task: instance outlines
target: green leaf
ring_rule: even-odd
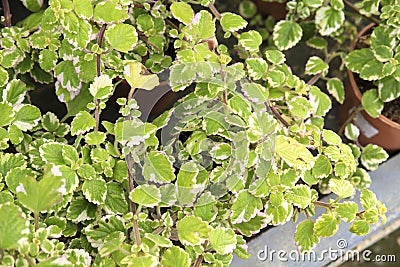
[[[226,12],[221,14],[221,18],[220,22],[222,27],[224,31],[231,32],[235,32],[246,27],[248,23],[240,16],[239,15],[228,12]]]
[[[210,230],[211,230],[207,223],[203,221],[199,218],[194,216],[187,216],[177,222],[177,226],[178,236],[183,245],[193,246],[197,245],[201,245],[208,237]]]
[[[290,112],[295,116],[304,119],[310,116],[312,106],[311,106],[310,102],[306,98],[299,96],[298,97],[294,97],[287,102],[288,107]]]
[[[66,60],[57,64],[57,65],[54,69],[54,75],[57,79],[57,81],[61,84],[61,88],[67,90],[69,93],[78,91],[81,87],[82,85],[74,65],[72,61],[70,60]],[[69,99],[65,97],[64,97],[64,99]]]
[[[330,145],[339,145],[343,142],[342,141],[339,135],[334,132],[335,131],[323,129],[322,134],[322,136],[325,142],[326,142]]]
[[[373,58],[373,59],[367,62],[362,68],[360,72],[360,78],[371,81],[376,80],[382,78],[386,76],[384,67],[383,63],[379,61],[375,58]]]
[[[239,231],[239,232],[248,237],[252,236],[257,233],[263,228],[264,228],[268,221],[265,216],[265,214],[262,215],[264,216],[258,215],[246,222],[242,222],[238,224],[234,224],[233,227]]]
[[[371,117],[376,118],[380,115],[382,110],[383,110],[384,105],[383,101],[379,98],[378,91],[375,89],[371,89],[363,93],[362,98],[362,105],[365,110]]]
[[[134,254],[124,258],[120,263],[127,264],[127,267],[157,267],[158,265],[158,258],[155,256],[149,255],[141,256],[137,256]]]
[[[266,211],[265,209],[266,214],[270,217],[272,217],[272,221],[270,223],[273,225],[277,225],[286,223],[291,217],[293,213],[293,205],[292,205],[288,202],[284,200],[277,206],[275,205],[270,202],[266,207]]]
[[[135,29],[132,25],[126,24],[115,24],[107,28],[104,35],[106,39],[110,44],[112,48],[122,52],[127,53],[134,48],[134,47],[138,40],[137,34]]]
[[[324,178],[329,176],[332,172],[332,167],[331,163],[327,157],[323,155],[319,154],[312,169],[312,175],[317,178]]]
[[[8,83],[5,89],[4,89],[2,93],[2,98],[0,95],[0,99],[14,105],[22,103],[25,97],[27,90],[25,83],[17,79],[14,79]]]
[[[67,210],[67,213],[66,218],[71,221],[77,223],[75,222],[80,222],[94,219],[96,214],[97,208],[97,206],[83,198],[74,198],[71,202]]]
[[[12,144],[17,145],[21,143],[23,141],[24,137],[23,132],[18,127],[14,125],[10,125],[8,129],[8,132],[10,140]]]
[[[114,182],[111,182],[107,183],[107,194],[105,202],[105,210],[108,212],[116,214],[126,214],[128,211],[128,204],[126,200],[124,191],[118,183]]]
[[[315,159],[311,153],[304,145],[299,143],[295,139],[281,135],[276,136],[276,153],[290,166],[297,169],[304,170],[308,170],[312,168],[314,164]]]
[[[63,196],[66,192],[66,180],[61,176],[55,176],[50,171],[47,175],[46,173],[43,178],[39,182],[34,178],[30,177],[26,177],[26,179],[21,179],[19,184],[16,189],[18,200],[26,207],[32,211],[37,214],[48,209],[57,204],[63,200]]]
[[[46,163],[58,165],[65,165],[65,163],[64,158],[62,154],[63,144],[58,143],[54,142],[50,142],[42,145],[39,150],[40,151],[40,155],[44,160]]]
[[[172,247],[172,245],[173,245],[171,240],[167,238],[160,235],[158,235],[150,233],[145,233],[145,238],[150,240],[156,244],[158,245],[156,246],[167,248]]]
[[[299,248],[301,252],[304,252],[312,250],[319,242],[319,237],[315,234],[314,229],[314,222],[310,220],[305,220],[297,225],[296,229],[295,238],[296,243]]]
[[[265,55],[268,61],[270,61],[272,64],[277,65],[283,64],[286,60],[285,56],[281,51],[277,50],[266,50],[265,53]]]
[[[297,44],[301,39],[303,34],[302,29],[296,22],[292,21],[281,20],[274,26],[273,35],[273,39],[274,43],[278,48],[280,50],[286,50],[291,48]]]
[[[387,102],[391,101],[400,97],[400,82],[396,80],[397,79],[392,76],[388,76],[384,78],[379,80],[378,89],[379,96],[380,98],[383,102]]]
[[[16,189],[20,182],[22,176],[23,177],[35,177],[34,173],[29,169],[25,167],[15,167],[8,171],[8,172],[6,176],[4,177],[8,188],[12,193],[16,194]]]
[[[307,45],[315,49],[326,49],[328,45],[328,44],[327,40],[321,37],[315,37],[308,39],[306,42]]]
[[[154,28],[154,22],[153,17],[147,14],[142,14],[138,16],[136,20],[137,24],[138,31],[139,30],[143,32],[146,32]]]
[[[101,219],[96,221],[96,222],[91,224],[84,229],[84,233],[86,234],[88,240],[92,243],[93,247],[98,247],[104,244],[107,237],[111,236],[115,233],[119,233],[120,232],[124,234],[126,233],[126,227],[123,218],[117,215],[105,215]],[[133,255],[137,256],[136,254],[132,254]]]
[[[365,211],[363,215],[364,219],[370,224],[374,224],[378,222],[379,218],[379,213],[377,208],[372,208],[370,209]]]
[[[393,56],[393,50],[389,47],[385,45],[381,45],[374,47],[373,51],[375,55],[376,59],[382,62],[385,62],[390,60]]]
[[[147,90],[151,90],[155,87],[159,85],[159,79],[157,75],[155,74],[151,74],[147,75],[142,73],[147,69],[139,62],[136,62],[131,60],[127,60],[126,62],[125,60],[124,73],[124,77],[132,88],[137,89],[135,88],[139,88]]]
[[[60,124],[60,123],[57,117],[54,113],[51,112],[47,112],[42,118],[42,126],[45,130],[49,132],[53,132],[55,131],[59,128]]]
[[[73,1],[75,12],[78,16],[84,19],[90,19],[93,15],[93,7],[90,0],[73,0]]]
[[[345,202],[337,204],[337,206],[335,210],[339,215],[345,222],[350,222],[354,220],[358,211],[358,207],[357,203],[348,201]]]
[[[29,220],[27,220],[25,215],[20,208],[12,203],[7,203],[3,204],[0,204],[0,249],[6,250],[11,249],[15,249],[19,247],[19,240],[26,238],[29,233]]]
[[[22,2],[25,7],[29,10],[33,12],[38,12],[41,8],[43,5],[43,0],[23,0]]]
[[[167,267],[174,267],[178,266],[181,267],[190,267],[191,265],[191,260],[188,253],[186,251],[181,248],[177,246],[174,246],[166,250],[162,256],[161,262],[162,266]]]
[[[223,160],[228,159],[231,155],[231,147],[229,144],[225,143],[219,143],[210,150],[210,154],[214,159],[219,160]]]
[[[127,10],[118,5],[114,2],[106,1],[108,2],[101,2],[97,4],[94,10],[94,12],[93,19],[97,22],[102,24],[105,23],[120,23],[124,21],[129,18]]]
[[[102,179],[98,178],[100,179],[88,179],[83,182],[82,189],[83,194],[87,200],[95,204],[104,204],[107,194],[107,187],[106,182]]]
[[[331,101],[327,94],[323,93],[320,89],[314,86],[313,86],[310,91],[310,102],[313,108],[313,114],[316,116],[325,116],[330,109],[331,109],[332,105]]]
[[[267,63],[261,58],[250,58],[246,59],[246,66],[248,70],[249,76],[255,80],[259,80],[260,79],[266,74],[267,70]]]
[[[85,139],[87,144],[92,145],[99,145],[103,143],[106,139],[107,136],[106,133],[100,132],[91,132],[87,134],[86,133]]]
[[[240,34],[238,40],[239,45],[243,47],[245,49],[250,52],[258,52],[259,50],[259,46],[261,45],[262,41],[262,37],[259,32],[253,30],[249,30],[251,31],[245,32]]]
[[[201,10],[200,12],[195,15],[192,21],[188,30],[187,30],[189,35],[190,34],[192,38],[196,41],[206,40],[212,38],[214,35],[216,30],[215,27],[215,23],[211,14],[205,10]]]
[[[374,208],[377,204],[378,203],[376,195],[372,191],[367,189],[363,189],[361,192],[360,197],[360,202],[362,206],[365,210],[368,210]]]
[[[247,190],[242,190],[237,196],[234,200],[231,209],[231,220],[233,224],[238,224],[242,222],[247,222],[251,219],[255,217],[262,208],[262,204],[261,199],[258,198],[249,193]]]
[[[66,103],[68,112],[66,116],[71,117],[69,116],[73,116],[77,114],[81,111],[83,111],[87,110],[87,106],[93,99],[92,95],[90,94],[89,90],[81,90],[79,94],[72,100]]]
[[[209,234],[209,236],[212,248],[218,253],[224,255],[230,253],[234,252],[233,251],[236,247],[236,236],[233,230],[228,228],[216,228],[218,229],[213,229]]]
[[[104,241],[105,241],[104,245],[99,249],[99,253],[102,257],[106,257],[110,256],[110,254],[116,251],[119,251],[125,239],[125,234],[120,232],[114,232],[116,233],[111,233],[110,235],[106,237]]]
[[[255,103],[263,103],[268,100],[269,92],[266,88],[259,84],[255,83],[244,83],[246,84],[242,85],[242,90],[245,96],[251,101]]]
[[[41,51],[39,55],[39,64],[42,69],[48,72],[49,72],[54,69],[56,65],[58,60],[58,56],[56,52],[49,49],[45,49]]]
[[[112,95],[113,93],[113,87],[112,80],[108,75],[104,74],[102,75],[94,78],[94,82],[90,85],[89,90],[92,96],[96,99],[106,99]]]
[[[384,149],[376,145],[372,144],[368,144],[367,146],[362,149],[361,159],[361,163],[369,170],[375,170],[382,162],[386,161],[389,155],[387,153]]]
[[[346,198],[351,196],[354,195],[355,191],[353,185],[347,180],[343,180],[334,178],[329,180],[329,186],[332,191],[333,192],[337,195],[342,198]]]
[[[160,203],[161,199],[161,195],[159,187],[158,189],[155,185],[150,185],[142,184],[144,185],[140,185],[133,190],[130,194],[130,199],[134,202],[141,205],[148,207],[152,207],[156,206]]]
[[[156,151],[152,151],[148,153],[144,163],[143,170],[143,174],[145,178],[150,181],[165,183],[173,181],[175,178],[174,170],[172,164],[169,160],[167,156],[162,152]]]
[[[348,138],[350,140],[355,141],[357,140],[360,134],[360,131],[358,127],[352,123],[348,123],[345,128],[345,133],[344,131],[346,138]]]
[[[345,59],[345,62],[347,66],[351,71],[355,72],[360,73],[363,67],[369,62],[375,59],[374,55],[371,49],[365,48],[356,50],[350,52]]]
[[[178,20],[187,25],[191,23],[193,19],[194,15],[194,12],[190,5],[184,2],[173,2],[170,8],[173,16]]]
[[[334,235],[337,231],[339,227],[340,219],[332,215],[327,214],[323,214],[323,215],[319,217],[315,223],[314,227],[315,233],[318,237],[328,237]]]
[[[12,154],[6,153],[8,154],[1,154],[0,152],[0,173],[2,177],[6,177],[7,173],[11,170],[15,168],[22,167],[26,168],[26,162],[23,155],[18,153],[19,154]]]
[[[326,63],[320,58],[316,56],[311,56],[308,60],[306,64],[305,73],[310,75],[314,75],[320,73],[323,75],[326,73],[329,67],[330,66]]]
[[[365,235],[370,231],[370,227],[368,223],[369,222],[367,222],[363,220],[356,220],[351,226],[349,230],[353,233],[361,236],[364,235]]]
[[[342,10],[337,10],[332,7],[328,6],[324,6],[319,8],[316,12],[315,19],[316,24],[319,29],[319,33],[323,36],[328,36],[334,33],[339,30],[343,23],[345,18],[344,13]]]
[[[2,87],[6,85],[8,81],[9,77],[8,73],[4,68],[0,66],[0,87]]]
[[[95,127],[96,123],[95,119],[86,111],[80,111],[75,117],[71,124],[71,134],[74,135],[80,135],[86,132]]]
[[[293,205],[298,207],[302,209],[304,209],[311,204],[312,196],[311,190],[308,186],[304,185],[297,185],[292,188],[286,192],[285,197],[285,198],[293,203]]]
[[[328,80],[327,85],[327,89],[332,96],[341,104],[343,104],[345,95],[344,87],[342,81],[341,81],[337,78],[332,78]]]
[[[23,131],[31,130],[31,129],[37,125],[41,117],[41,113],[39,109],[35,106],[27,104],[19,107],[19,109],[17,108],[14,121],[13,120],[13,124]]]
[[[15,114],[13,110],[13,106],[10,104],[6,102],[2,102],[1,104],[0,102],[0,114],[2,114],[0,117],[0,126],[4,126],[9,124],[13,121]]]

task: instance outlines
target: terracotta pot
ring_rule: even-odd
[[[268,15],[272,16],[276,21],[281,20],[285,18],[287,13],[288,13],[286,9],[286,2],[282,3],[274,2],[267,2],[260,0],[256,0],[255,3],[257,7],[258,13],[264,15]]]
[[[358,113],[353,122],[360,130],[360,135],[358,140],[362,146],[370,143],[378,145],[389,151],[400,150],[400,124],[393,121],[382,115],[375,119],[371,117],[364,111]],[[346,95],[345,102],[340,111],[340,116],[343,122],[348,118],[353,109],[361,105],[362,94],[356,83],[353,72],[347,71],[348,76],[345,85],[345,93]],[[350,50],[354,49],[359,38],[371,32],[375,24],[370,24],[361,31],[360,32],[357,37],[351,45]]]

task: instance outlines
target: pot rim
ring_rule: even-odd
[[[362,98],[362,94],[356,82],[355,81],[353,72],[351,70],[347,69],[348,79],[357,99],[361,102]],[[377,25],[375,23],[371,23],[365,27],[360,31],[355,39],[351,44],[350,47],[350,51],[353,51],[359,39],[367,32],[371,29]],[[381,114],[375,119],[378,119],[389,125],[389,126],[393,128],[398,128],[400,131],[400,124],[392,120]],[[362,112],[370,117],[367,113],[363,110]],[[373,120],[374,118],[371,117]]]

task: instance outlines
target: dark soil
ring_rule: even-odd
[[[382,111],[382,115],[395,122],[400,124],[400,98],[398,98],[394,100],[389,102],[384,103],[384,107]],[[361,79],[357,73],[352,73],[354,74],[354,78],[361,92],[363,93],[368,90],[371,89],[377,88],[377,86],[373,83],[370,81],[368,81]],[[356,49],[359,49],[367,47],[366,43],[364,42],[365,38],[360,38],[359,42],[356,45]]]

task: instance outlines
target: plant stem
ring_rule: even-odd
[[[304,212],[308,220],[312,219],[311,218],[309,213],[308,210],[304,209]]]
[[[209,7],[211,11],[218,20],[220,20],[222,16],[221,15],[220,13],[216,8],[212,2],[210,2],[209,5]]]
[[[136,208],[135,204],[132,200],[128,200],[130,201],[130,207],[133,217],[133,229],[135,237],[135,241],[137,245],[141,245],[141,240],[139,228],[137,219]],[[126,157],[126,162],[128,169],[129,193],[130,191],[131,193],[134,189],[134,181],[132,171],[133,164],[132,160],[132,156],[130,152]]]
[[[137,245],[141,245],[141,240],[139,228],[137,218],[137,212],[135,204],[130,198],[129,200],[130,204],[130,208],[133,216],[133,229],[135,237],[135,241]],[[129,191],[130,194],[134,189],[134,180],[132,170],[133,166],[132,155],[131,153],[128,153],[125,158],[128,170]],[[127,99],[128,101],[132,99],[135,91],[135,88],[131,88]],[[130,114],[128,114],[125,118],[125,120],[130,120],[131,118]]]
[[[290,125],[279,113],[276,109],[275,107],[270,104],[269,103],[269,107],[276,118],[277,118],[287,129]]]
[[[98,34],[98,38],[97,43],[100,48],[102,47],[102,46],[104,35],[106,28],[107,25],[105,24],[103,24]],[[101,54],[97,54],[96,57],[97,55],[97,76],[100,76],[101,74]]]
[[[333,208],[331,204],[330,206],[330,204],[319,201],[316,201],[312,203],[315,204],[313,205],[324,207],[328,209],[332,209]]]
[[[95,110],[95,122],[96,120],[95,132],[97,132],[99,127],[100,119],[100,113],[101,111],[100,106],[100,102],[101,101],[97,100],[95,102],[96,107]],[[106,24],[103,24],[99,32],[98,37],[97,43],[100,48],[102,47],[102,46],[104,35],[106,28]],[[96,57],[96,62],[97,76],[98,78],[101,74],[101,54],[97,54]]]
[[[352,112],[347,118],[345,122],[343,123],[338,131],[339,136],[340,135],[343,135],[344,130],[347,124],[353,121],[354,119],[357,115],[362,109],[361,106],[359,106],[355,108]]]
[[[194,263],[194,267],[200,267],[202,262],[203,262],[204,257],[202,256],[204,255],[199,255],[196,260],[195,265]],[[208,242],[208,241],[206,240],[203,246],[205,250],[206,246],[207,248]]]
[[[34,222],[35,230],[36,232],[39,228],[39,215],[36,213],[34,213],[34,219],[35,221]]]
[[[199,255],[196,260],[195,265],[194,263],[194,267],[200,267],[202,262],[203,262],[203,255]]]
[[[2,0],[4,12],[5,22],[5,26],[7,27],[11,27],[12,25],[11,20],[12,14],[10,13],[10,9],[8,0]]]
[[[371,21],[372,22],[376,24],[379,24],[380,22],[379,20],[371,16],[372,17],[369,17],[365,15],[361,14],[359,8],[354,5],[354,4],[347,0],[345,0],[343,1],[345,5],[351,9],[359,14],[366,19]]]

